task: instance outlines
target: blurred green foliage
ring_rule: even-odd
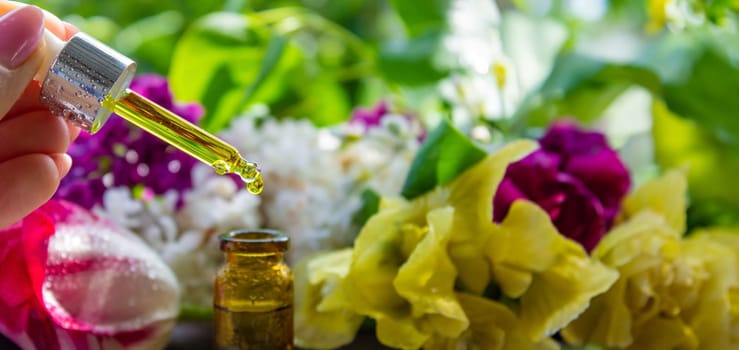
[[[437,60],[448,30],[448,14],[454,0],[236,0],[214,1],[175,0],[110,2],[86,0],[41,0],[31,2],[58,15],[139,62],[140,72],[154,72],[168,76],[178,99],[203,102],[207,113],[202,125],[215,132],[256,104],[267,104],[274,116],[307,118],[319,125],[330,125],[346,120],[354,106],[372,104],[391,95],[396,106],[409,106],[417,111],[430,105],[445,117],[450,102],[440,97],[437,83],[456,71]],[[653,113],[655,160],[663,168],[690,164],[691,198],[690,220],[694,226],[739,223],[739,190],[734,189],[732,177],[739,164],[739,123],[734,115],[739,109],[739,100],[734,95],[739,89],[739,36],[736,32],[738,2],[733,0],[685,0],[705,23],[689,26],[659,22],[648,0],[592,0],[606,10],[594,20],[586,18],[571,4],[590,2],[562,0],[497,0],[501,11],[518,11],[532,24],[553,20],[568,31],[545,82],[530,91],[510,120],[482,121],[515,138],[566,114],[578,118],[584,123],[596,122],[622,93],[635,86],[646,88],[660,107]],[[453,125],[441,124],[438,134],[432,133],[423,149],[425,161],[414,165],[404,194],[411,196],[430,186],[423,181],[443,181],[472,160],[462,157],[457,164],[445,149],[464,151],[477,158],[473,145],[462,142]],[[643,43],[636,55],[627,59],[588,54],[580,49],[588,39],[616,31]],[[524,41],[534,43],[549,38],[542,27],[531,26],[527,39],[518,37],[519,33],[504,33],[502,47],[509,49]],[[451,175],[438,173],[440,164],[450,164]]]
[[[192,21],[210,12],[221,10],[225,5],[218,1],[169,0],[94,1],[88,0],[35,0],[27,2],[43,8],[59,17],[76,25],[83,31],[108,44],[137,61],[142,72],[156,72],[162,74],[167,72],[171,59],[171,53],[177,40]]]
[[[639,38],[643,43],[636,54],[627,59],[619,58],[598,57],[580,52],[572,46],[561,52],[550,74],[541,87],[531,93],[516,114],[513,133],[517,133],[533,126],[544,126],[562,115],[573,116],[585,123],[595,122],[614,101],[627,89],[638,86],[650,92],[655,102],[652,112],[652,135],[654,143],[654,159],[661,168],[685,167],[688,171],[691,204],[688,217],[690,227],[701,227],[714,225],[733,226],[739,224],[739,192],[734,185],[735,174],[739,171],[739,120],[735,117],[739,108],[739,101],[734,95],[739,89],[739,32],[721,27],[718,22],[730,20],[729,4],[725,2],[695,2],[705,6],[705,24],[651,33],[644,31]],[[625,26],[646,28],[645,21],[632,19]],[[719,6],[722,14],[719,21],[716,14]],[[622,1],[623,6],[631,5],[634,1]]]
[[[336,2],[320,0],[235,0],[216,2],[177,0],[113,2],[40,0],[33,3],[57,15],[137,61],[140,72],[153,72],[170,76],[174,93],[181,99],[204,103],[207,113],[202,125],[215,132],[226,126],[232,118],[258,103],[268,104],[275,116],[308,118],[318,125],[331,125],[346,119],[353,106],[373,104],[391,91],[399,91],[405,86],[415,87],[435,83],[449,72],[434,61],[440,47],[450,0],[436,0],[423,4],[415,0],[348,0]]]

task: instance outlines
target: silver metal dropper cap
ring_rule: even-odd
[[[103,101],[107,98],[118,99],[131,82],[135,74],[136,66],[135,62],[87,35],[83,33],[78,33],[67,42],[52,63],[42,85],[41,96],[41,101],[54,114],[68,119],[83,129],[91,133],[97,132],[107,120],[112,112],[103,106]]]

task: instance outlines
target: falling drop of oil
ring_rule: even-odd
[[[256,175],[251,181],[247,182],[246,185],[248,191],[253,194],[259,194],[262,192],[264,185],[263,180],[261,174]]]

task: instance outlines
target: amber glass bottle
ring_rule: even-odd
[[[285,254],[288,248],[288,237],[279,231],[267,230],[241,230],[226,233],[220,236],[220,247],[227,259],[215,278],[214,302],[215,336],[217,349],[261,350],[272,349],[293,349],[293,278],[290,270],[285,261]]]

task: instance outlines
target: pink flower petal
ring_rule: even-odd
[[[566,165],[564,171],[579,179],[597,196],[605,208],[616,210],[620,207],[621,201],[628,191],[630,186],[630,180],[628,171],[615,152],[609,149],[594,154],[572,157]]]
[[[6,273],[0,276],[0,330],[24,349],[78,349],[99,348],[103,349],[162,346],[178,312],[179,288],[173,274],[151,249],[136,236],[111,224],[72,204],[59,201],[51,201],[25,218],[22,224],[0,232],[3,243],[0,253],[0,262],[6,267]]]

